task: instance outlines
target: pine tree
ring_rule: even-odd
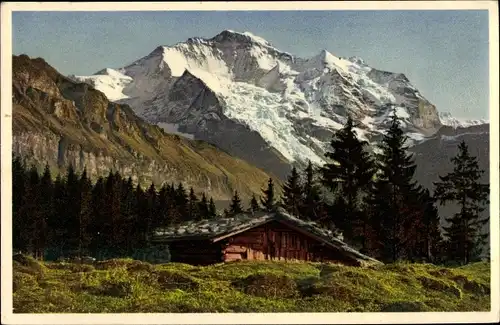
[[[295,166],[294,165],[291,172],[283,189],[282,207],[290,213],[295,216],[300,218],[300,208],[303,204],[302,199],[302,187],[300,183],[300,177]]]
[[[422,222],[423,226],[421,227],[416,226],[414,229],[421,229],[421,233],[423,238],[423,246],[422,255],[426,261],[433,263],[440,260],[442,256],[440,249],[442,238],[440,228],[440,220],[437,207],[436,206],[436,199],[430,195],[430,191],[426,188],[422,193],[420,200],[423,204],[423,215]]]
[[[143,230],[144,242],[147,247],[150,245],[150,235],[153,230],[154,226],[155,213],[157,210],[156,206],[157,206],[158,195],[155,186],[152,182],[145,194],[146,202],[146,211],[144,220],[145,224]]]
[[[188,199],[187,213],[188,215],[188,220],[201,220],[200,216],[198,208],[199,208],[199,201],[195,193],[193,188],[191,186]]]
[[[13,248],[23,251],[25,250],[26,236],[26,231],[25,227],[27,222],[26,217],[23,213],[23,202],[25,198],[25,194],[27,187],[27,178],[24,164],[21,158],[15,157],[12,163],[12,183],[13,187],[12,192],[12,214],[13,230],[12,234],[13,238]]]
[[[22,236],[25,241],[25,246],[24,246],[28,253],[33,255],[37,258],[39,252],[36,251],[36,243],[39,239],[39,234],[36,228],[39,226],[42,216],[39,208],[40,200],[40,195],[39,188],[40,180],[38,172],[35,166],[32,166],[28,174],[25,194],[22,205],[21,213],[24,227],[23,236]]]
[[[239,213],[243,212],[243,210],[241,204],[241,200],[237,191],[234,191],[234,195],[233,195],[229,209],[229,215],[233,216]]]
[[[210,218],[209,211],[209,206],[207,198],[205,194],[206,193],[202,193],[202,196],[200,200],[198,210],[200,219],[208,219]]]
[[[188,203],[188,196],[184,187],[182,183],[180,182],[177,187],[175,191],[175,205],[177,212],[180,217],[181,220],[189,220],[189,215],[187,207]]]
[[[377,164],[379,172],[376,176],[376,180],[370,190],[370,195],[368,199],[370,210],[370,222],[374,232],[371,232],[379,238],[368,238],[370,248],[377,251],[380,259],[387,262],[391,262],[406,258],[408,253],[405,244],[408,235],[407,230],[413,222],[412,218],[419,218],[420,215],[409,214],[415,210],[418,203],[417,198],[419,194],[417,186],[413,179],[416,166],[411,155],[407,154],[406,138],[403,133],[397,116],[394,112],[389,130],[384,136],[380,146],[382,153],[378,155]]]
[[[315,178],[315,173],[313,165],[311,161],[309,161],[307,166],[303,172],[304,178],[302,189],[302,204],[300,208],[300,214],[302,219],[314,221],[323,224],[326,220],[327,215],[325,213],[326,211],[320,195],[320,191],[316,183]]]
[[[209,201],[209,211],[208,216],[209,219],[213,219],[217,218],[217,213],[215,203],[212,197],[211,197]]]
[[[53,184],[49,166],[46,164],[43,175],[40,180],[39,191],[39,200],[40,218],[36,226],[37,232],[37,237],[36,249],[40,257],[44,258],[44,251],[47,246],[49,238],[48,224],[49,220],[54,212],[53,191]]]
[[[84,170],[80,178],[80,208],[79,215],[78,248],[78,253],[81,258],[83,254],[88,254],[89,250],[89,246],[92,240],[90,230],[91,225],[93,216],[92,197],[92,185],[90,180],[87,176],[86,168]]]
[[[461,210],[453,216],[445,219],[450,224],[444,228],[446,235],[449,239],[448,246],[449,258],[453,260],[466,264],[479,258],[477,255],[478,250],[484,243],[488,235],[482,234],[482,227],[488,222],[488,218],[481,218],[481,214],[489,200],[489,184],[484,184],[479,181],[484,173],[479,167],[476,157],[470,155],[468,147],[463,140],[458,147],[458,154],[451,160],[454,165],[453,171],[444,176],[440,176],[440,182],[435,182],[435,196],[442,205],[451,202],[457,203]]]
[[[262,205],[264,209],[265,210],[269,212],[274,210],[275,206],[275,201],[274,184],[272,178],[269,178],[268,183],[267,189],[263,189],[262,192],[263,192],[263,196],[260,200]]]
[[[250,212],[254,213],[260,209],[258,202],[255,196],[255,194],[252,194],[252,197],[250,203]]]
[[[370,155],[365,149],[368,144],[366,141],[359,140],[354,129],[355,125],[350,115],[344,127],[335,133],[331,142],[331,147],[332,151],[325,154],[329,161],[320,169],[321,173],[321,180],[324,185],[338,194],[336,199],[337,207],[334,222],[343,232],[345,240],[350,243],[354,242],[356,237],[363,237],[361,233],[356,233],[355,230],[362,226],[363,222],[361,203],[374,174],[374,164]]]

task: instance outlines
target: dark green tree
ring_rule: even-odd
[[[440,176],[440,181],[435,183],[435,196],[442,205],[452,202],[458,204],[460,211],[454,215],[445,219],[450,224],[444,227],[446,237],[448,238],[448,251],[450,259],[465,264],[479,259],[479,248],[484,245],[487,235],[482,233],[482,228],[488,223],[488,219],[480,216],[489,200],[489,184],[481,183],[481,178],[485,171],[480,169],[476,158],[470,154],[468,147],[463,140],[458,147],[458,154],[451,159],[454,166],[453,171],[444,176]]]
[[[188,199],[187,214],[188,212],[188,220],[200,220],[199,206],[199,202],[198,198],[195,193],[193,188],[191,186]]]
[[[413,213],[418,205],[419,188],[413,180],[413,176],[416,168],[412,155],[407,153],[408,148],[405,143],[407,139],[403,133],[396,112],[394,112],[389,130],[384,136],[380,145],[381,153],[377,157],[377,166],[379,171],[373,184],[370,189],[370,195],[368,201],[370,222],[374,230],[372,234],[377,238],[369,238],[371,250],[377,250],[376,255],[385,262],[394,262],[394,261],[408,258],[408,229],[415,220],[411,219],[422,217]]]
[[[80,209],[79,214],[78,249],[78,254],[80,257],[85,254],[89,254],[89,247],[92,240],[90,228],[91,228],[93,216],[92,195],[92,185],[90,180],[87,176],[86,168],[84,170],[80,178]]]
[[[283,208],[293,215],[299,218],[301,217],[300,212],[300,208],[303,204],[302,197],[302,186],[300,182],[300,176],[295,166],[292,169],[291,173],[288,177],[287,181],[284,186],[283,190],[282,205]]]
[[[198,206],[199,215],[200,219],[209,219],[210,217],[209,204],[205,193],[202,193],[202,196],[199,202],[199,208]]]
[[[255,194],[252,194],[252,197],[250,203],[250,212],[254,213],[260,209],[258,202],[255,196]]]
[[[358,139],[355,129],[355,125],[350,115],[344,127],[336,132],[331,141],[331,151],[325,154],[329,161],[320,169],[321,175],[321,180],[323,184],[337,194],[336,201],[336,212],[333,216],[335,225],[341,229],[344,235],[344,240],[350,243],[356,242],[355,238],[360,238],[363,242],[363,235],[355,230],[362,228],[364,221],[362,207],[362,201],[366,193],[375,171],[374,164],[370,154],[366,149],[368,142]]]
[[[212,197],[211,197],[209,201],[209,219],[213,219],[217,218],[217,212],[216,208],[215,203]]]
[[[303,197],[302,202],[300,209],[300,214],[302,219],[307,220],[315,221],[322,225],[326,226],[327,217],[325,204],[323,202],[320,195],[320,190],[318,185],[315,179],[315,172],[314,167],[311,161],[309,161],[307,166],[303,172],[303,182],[302,193]]]
[[[241,200],[237,191],[235,189],[231,202],[229,209],[229,215],[233,216],[244,211],[241,205]]]
[[[262,190],[263,194],[263,195],[260,200],[264,210],[269,211],[273,211],[275,207],[275,199],[274,184],[272,178],[269,178],[267,188]]]

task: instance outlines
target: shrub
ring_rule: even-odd
[[[157,278],[157,282],[162,289],[173,290],[177,289],[186,290],[194,290],[198,289],[199,285],[195,279],[190,276],[183,273],[170,270],[163,270],[155,273]]]
[[[460,298],[462,297],[462,293],[461,290],[454,285],[443,281],[423,276],[421,276],[416,279],[421,283],[421,284],[424,288],[437,291],[446,292]]]
[[[263,273],[259,274],[251,275],[241,280],[237,281],[233,284],[247,294],[260,297],[277,298],[289,298],[297,296],[299,293],[297,283],[289,277],[285,275],[279,275],[272,273]]]
[[[152,272],[154,271],[154,267],[150,264],[146,262],[137,261],[133,261],[135,262],[131,263],[127,266],[127,270],[129,273],[148,272]]]
[[[463,287],[464,290],[477,294],[490,294],[490,287],[488,286],[475,281],[470,280],[466,277],[462,275],[459,275],[452,278],[456,283]]]
[[[31,288],[38,287],[38,284],[34,276],[26,273],[17,272],[13,272],[13,292],[17,292],[19,289],[24,288]]]
[[[33,258],[22,254],[17,254],[13,256],[13,270],[19,272],[29,274],[37,277],[38,278],[43,278],[45,271],[45,267],[40,263]]]
[[[132,286],[129,282],[119,281],[116,282],[112,281],[106,281],[104,282],[103,282],[101,287],[98,293],[109,296],[116,297],[126,297],[132,294]]]

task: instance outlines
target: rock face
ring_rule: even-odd
[[[376,141],[385,130],[392,114],[400,115],[405,130],[414,144],[439,130],[441,124],[436,108],[424,98],[403,74],[381,71],[370,67],[360,58],[339,58],[325,50],[310,59],[300,58],[279,50],[265,40],[250,33],[242,33],[226,30],[210,39],[192,38],[172,46],[160,46],[148,55],[125,67],[116,70],[106,69],[92,76],[71,76],[76,80],[88,82],[120,102],[129,104],[138,114],[153,124],[160,123],[176,124],[178,131],[209,142],[261,168],[283,177],[288,173],[290,164],[302,164],[309,160],[321,164],[332,133],[343,125],[349,113],[359,122],[358,135],[369,141]]]
[[[110,170],[118,171],[125,177],[130,176],[135,181],[145,186],[153,182],[159,185],[164,182],[182,182],[198,191],[206,191],[216,199],[225,200],[230,198],[234,190],[238,190],[244,196],[259,193],[270,175],[240,159],[235,158],[215,147],[202,141],[192,140],[166,133],[163,129],[149,124],[135,114],[129,106],[110,102],[103,93],[84,83],[77,83],[63,76],[41,59],[32,59],[23,55],[13,57],[13,153],[22,156],[29,163],[42,168],[47,162],[54,171],[63,172],[70,163],[80,172],[84,167],[93,179],[108,174]],[[178,98],[183,94],[179,91]]]

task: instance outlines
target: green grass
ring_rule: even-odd
[[[359,268],[325,263],[245,261],[201,267],[175,263],[155,265],[129,259],[119,259],[101,262],[91,265],[80,265],[65,263],[40,263],[28,258],[14,264],[13,300],[16,313],[118,313],[155,312],[159,313],[182,312],[373,312],[434,311],[488,311],[490,307],[490,266],[486,263],[477,263],[461,267],[447,268],[432,265],[400,263],[368,268]]]

